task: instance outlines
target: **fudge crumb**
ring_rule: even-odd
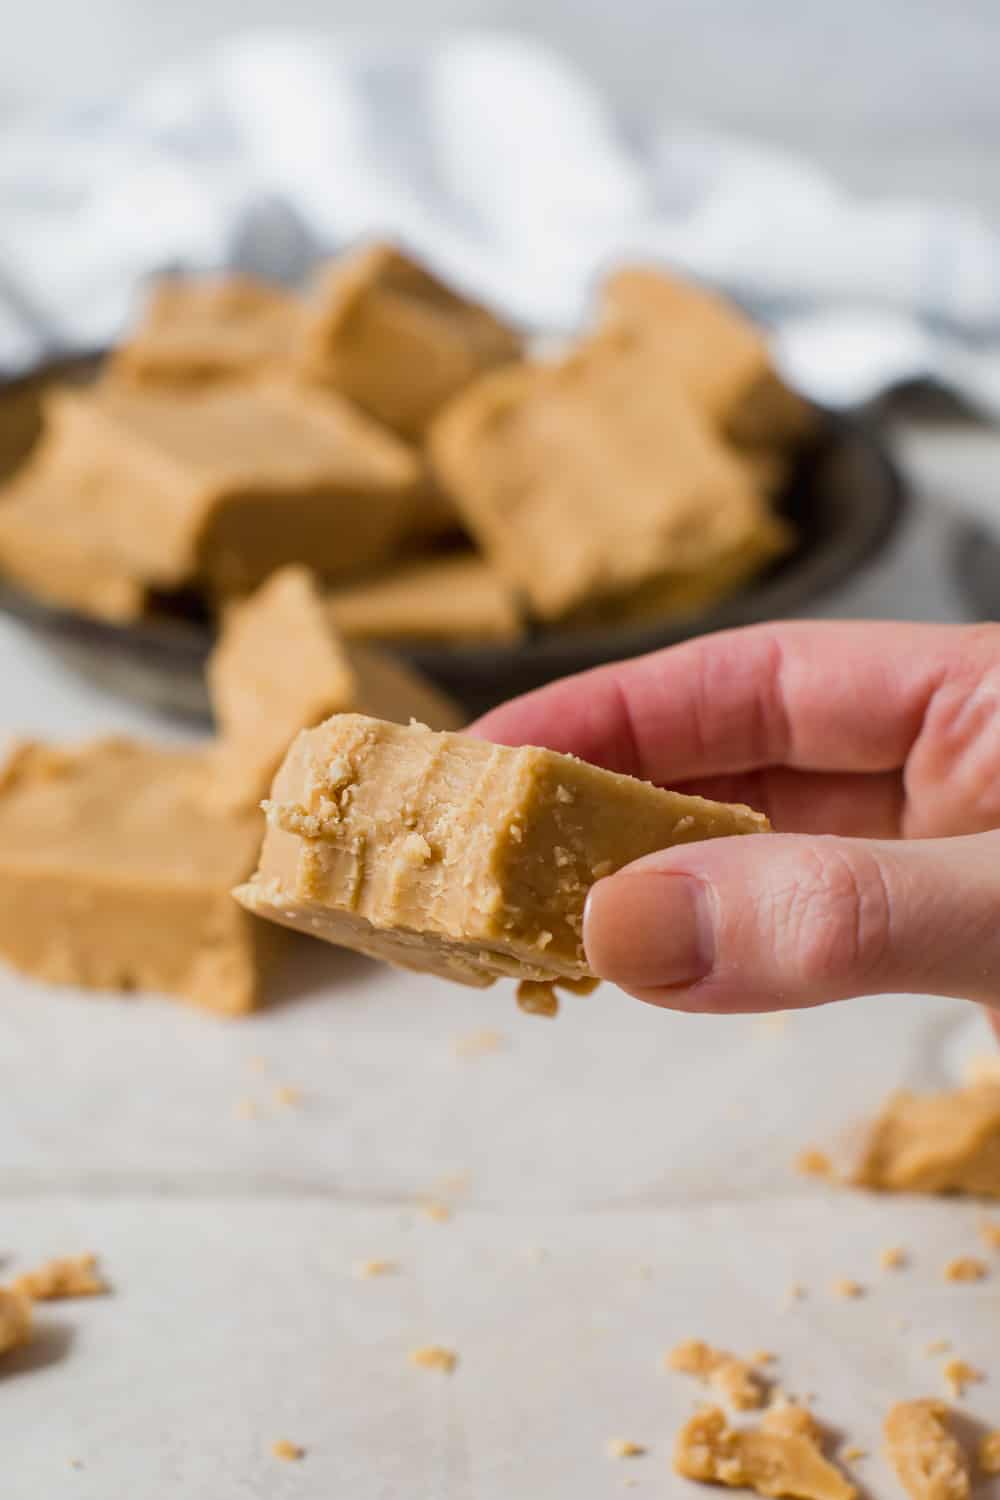
[[[959,1358],[955,1358],[948,1361],[944,1367],[943,1374],[952,1395],[956,1398],[962,1398],[968,1384],[981,1383],[985,1378],[983,1372]]]
[[[908,1256],[905,1250],[897,1246],[885,1247],[880,1253],[879,1262],[882,1269],[887,1270],[904,1269],[908,1264]]]
[[[258,1112],[256,1103],[252,1097],[244,1096],[238,1100],[235,1109],[237,1117],[241,1119],[253,1119],[257,1118]]]
[[[693,1375],[720,1390],[737,1410],[753,1410],[761,1408],[765,1404],[767,1389],[759,1374],[753,1369],[751,1364],[725,1351],[719,1350],[698,1339],[689,1339],[675,1346],[665,1357],[666,1367],[671,1370]]]
[[[984,1262],[974,1257],[958,1257],[949,1262],[944,1268],[944,1277],[946,1281],[954,1283],[966,1283],[980,1281],[988,1275],[988,1268]]]
[[[489,1030],[482,1030],[463,1037],[456,1038],[453,1045],[456,1056],[463,1059],[480,1057],[501,1051],[505,1044],[505,1038],[500,1032]]]
[[[275,1103],[284,1107],[295,1107],[301,1102],[302,1098],[301,1090],[293,1086],[283,1085],[275,1088],[273,1096]]]
[[[524,980],[517,986],[517,1004],[520,1010],[526,1014],[552,1018],[559,1014],[559,1002],[553,983],[546,981]]]
[[[672,1463],[677,1474],[696,1480],[752,1489],[763,1495],[788,1497],[792,1500],[853,1500],[857,1492],[843,1474],[824,1457],[817,1442],[803,1431],[781,1431],[758,1428],[731,1429],[721,1408],[715,1407],[695,1412],[677,1436]]]
[[[751,1356],[750,1363],[759,1366],[766,1366],[775,1363],[778,1357],[775,1352],[768,1350],[758,1350]]]
[[[795,1170],[802,1175],[832,1180],[835,1176],[833,1165],[828,1155],[821,1150],[814,1148],[806,1148],[799,1153],[794,1162]]]
[[[949,1352],[952,1346],[949,1340],[945,1339],[938,1339],[927,1344],[925,1352],[929,1355],[934,1356]]]
[[[841,1456],[844,1461],[850,1463],[856,1462],[868,1458],[869,1454],[868,1450],[858,1446],[850,1446],[844,1450]]]
[[[27,1295],[16,1290],[0,1287],[0,1356],[25,1345],[30,1341],[32,1329],[32,1315],[31,1302]]]
[[[992,1476],[1000,1475],[1000,1430],[995,1430],[986,1434],[982,1439],[979,1445],[977,1457],[980,1471],[983,1475]]]
[[[787,1288],[786,1298],[789,1303],[804,1300],[807,1294],[805,1286],[802,1283],[794,1282]]]
[[[453,1212],[449,1206],[437,1201],[431,1201],[422,1205],[421,1210],[423,1217],[435,1223],[444,1223],[450,1221]]]
[[[647,1452],[646,1447],[630,1440],[619,1438],[609,1439],[606,1445],[606,1452],[610,1458],[619,1459],[632,1458],[644,1456]]]
[[[971,1489],[971,1478],[965,1454],[948,1426],[950,1411],[944,1401],[925,1399],[900,1403],[891,1408],[885,1419],[883,1429],[887,1456],[903,1487],[913,1500],[967,1500]]]
[[[1000,1251],[1000,1222],[985,1220],[979,1226],[980,1237],[987,1248]]]
[[[305,1455],[305,1449],[287,1439],[278,1439],[272,1445],[271,1452],[274,1457],[283,1461],[292,1462],[301,1461]]]
[[[841,1278],[834,1282],[832,1288],[835,1295],[845,1299],[857,1299],[865,1296],[865,1288],[858,1282],[849,1278]]]
[[[68,1466],[75,1470],[82,1470],[84,1466],[82,1460],[75,1458],[68,1459]]]
[[[420,1368],[436,1370],[450,1375],[456,1367],[458,1358],[455,1352],[442,1346],[428,1345],[412,1351],[409,1356],[410,1362]]]
[[[354,1273],[358,1279],[371,1279],[394,1274],[398,1271],[398,1263],[392,1260],[384,1259],[369,1259],[355,1264]]]
[[[762,1419],[761,1428],[764,1432],[800,1436],[820,1447],[823,1437],[822,1429],[816,1417],[801,1403],[789,1399],[782,1394],[778,1402],[770,1407]]]
[[[33,1270],[19,1276],[11,1283],[11,1289],[34,1301],[55,1300],[85,1297],[105,1294],[110,1289],[96,1269],[97,1259],[94,1254],[84,1254],[79,1256],[54,1259]]]

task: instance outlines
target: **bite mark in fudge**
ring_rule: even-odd
[[[278,774],[268,808],[269,827],[256,876],[235,894],[249,911],[395,964],[482,987],[505,975],[531,981],[592,979],[582,943],[584,902],[593,881],[657,849],[707,838],[765,831],[767,820],[749,809],[676,794],[544,749],[498,747],[470,737],[390,724],[361,716],[343,715],[298,737]]]
[[[415,261],[390,245],[374,244],[346,254],[326,268],[315,289],[303,341],[302,364],[306,374],[329,383],[378,420],[409,439],[420,439],[441,406],[484,370],[519,358],[522,346],[519,334],[480,305],[451,290]]]
[[[265,795],[285,753],[300,730],[312,727],[334,714],[354,710],[404,722],[415,716],[439,729],[457,727],[463,722],[462,711],[416,672],[372,650],[344,646],[332,624],[314,576],[304,566],[281,569],[249,599],[227,611],[220,641],[209,662],[209,688],[220,736],[216,751],[216,789],[221,806],[253,806]]]
[[[631,333],[612,332],[587,340],[559,363],[516,366],[485,377],[444,411],[430,435],[434,468],[487,557],[511,588],[523,594],[536,616],[551,620],[672,575],[699,573],[753,544],[768,516],[767,506],[743,466],[736,461],[678,386],[637,380]]]
[[[303,309],[298,298],[272,284],[244,274],[212,277],[167,277],[154,285],[136,327],[110,359],[107,372],[111,378],[136,383],[162,383],[189,387],[216,381],[250,377],[289,362],[300,331]]]
[[[335,396],[322,396],[282,384],[210,387],[197,393],[105,383],[84,395],[63,391],[49,401],[49,421],[59,442],[72,449],[77,467],[97,476],[87,496],[86,530],[94,545],[152,586],[170,589],[197,579],[222,594],[247,591],[282,564],[308,558],[316,571],[335,578],[381,562],[405,531],[421,469],[412,451]]]
[[[171,994],[225,1014],[251,1010],[258,994],[262,952],[272,945],[267,930],[235,907],[228,892],[253,869],[263,825],[258,811],[224,816],[208,809],[206,791],[212,769],[204,752],[157,748],[114,738],[60,750],[27,741],[14,749],[0,773],[0,956],[27,975],[49,982],[112,990],[141,990]]]

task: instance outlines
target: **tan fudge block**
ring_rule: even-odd
[[[143,614],[148,592],[143,582],[90,534],[87,520],[92,507],[116,502],[109,492],[107,476],[79,468],[64,445],[47,440],[9,484],[0,489],[0,573],[22,589],[52,605],[116,622],[132,621]]]
[[[63,392],[50,404],[51,421],[60,441],[72,447],[79,466],[105,478],[86,515],[91,537],[152,584],[170,589],[198,576],[221,592],[238,592],[252,587],[278,566],[307,556],[316,569],[334,578],[379,563],[391,550],[407,524],[420,469],[413,453],[334,395],[324,396],[283,385],[212,386],[196,393],[107,383],[85,395]]]
[[[220,736],[216,753],[216,787],[222,805],[252,805],[265,795],[285,753],[300,730],[314,726],[331,715],[355,709],[406,722],[413,716],[438,728],[456,728],[464,721],[460,709],[416,673],[375,653],[352,654],[339,640],[313,576],[306,568],[291,567],[278,571],[253,597],[227,612],[220,641],[208,666],[209,688]]]
[[[440,407],[485,369],[519,358],[522,344],[514,330],[476,303],[453,292],[412,259],[390,246],[375,244],[345,255],[326,268],[314,291],[302,346],[302,368],[307,375],[329,382],[374,417],[408,438],[419,439]]]
[[[537,615],[550,620],[668,573],[689,572],[709,565],[750,539],[759,528],[763,503],[754,484],[678,388],[637,380],[632,336],[616,333],[589,340],[560,363],[517,367],[487,376],[450,406],[435,425],[431,445],[435,467],[490,561],[511,587],[522,591]]]
[[[204,753],[159,749],[119,738],[61,750],[30,742],[15,748],[0,776],[0,955],[21,971],[43,980],[100,989],[153,991],[177,996],[220,1013],[239,1013],[252,1009],[258,994],[261,947],[267,932],[233,904],[229,888],[253,869],[264,823],[258,812],[225,817],[207,811],[205,795],[210,769]]]
[[[342,716],[298,737],[276,779],[258,873],[236,896],[251,912],[413,970],[438,974],[465,984],[486,986],[502,975],[538,981],[591,978],[582,943],[584,898],[595,880],[660,847],[718,836],[763,831],[767,820],[752,811],[675,794],[543,749],[497,747],[469,737],[389,724],[358,716]]]
[[[606,324],[627,329],[637,336],[637,351],[657,367],[679,382],[691,399],[732,442],[754,446],[781,445],[800,441],[815,424],[813,409],[779,379],[762,332],[733,303],[699,286],[656,268],[624,268],[609,278],[602,291]]]
[[[955,1090],[924,1095],[902,1091],[890,1098],[872,1128],[852,1180],[855,1185],[882,1191],[930,1193],[953,1193],[1000,1198],[1000,1084],[988,1080]]]
[[[249,376],[289,362],[300,330],[302,307],[299,299],[269,283],[243,274],[203,278],[169,277],[154,285],[137,326],[111,358],[107,372],[114,378],[133,382],[190,385]]]
[[[332,589],[327,596],[329,616],[344,636],[365,640],[408,641],[509,641],[517,639],[523,630],[513,594],[486,560],[471,552],[451,556],[426,558],[394,565],[378,575]]]

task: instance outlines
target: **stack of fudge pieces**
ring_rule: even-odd
[[[529,357],[518,332],[392,247],[375,244],[348,253],[323,268],[302,296],[243,277],[166,280],[155,288],[141,321],[89,386],[54,388],[45,401],[43,432],[30,457],[0,491],[0,576],[56,605],[125,623],[193,592],[219,615],[285,565],[306,563],[320,579],[330,616],[343,636],[359,642],[514,641],[531,624],[548,628],[691,611],[725,595],[789,546],[791,533],[774,506],[797,447],[809,438],[814,415],[777,377],[760,333],[729,304],[660,270],[621,270],[602,288],[596,325],[557,361]]]

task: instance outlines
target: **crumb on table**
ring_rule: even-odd
[[[956,1399],[963,1396],[967,1385],[982,1382],[985,1378],[984,1373],[960,1358],[953,1358],[945,1364],[943,1373],[951,1393]]]
[[[646,1447],[630,1440],[621,1438],[608,1439],[606,1446],[606,1452],[610,1458],[621,1459],[639,1457],[644,1456],[647,1452]]]
[[[11,1289],[0,1287],[0,1356],[27,1344],[30,1340],[32,1331],[32,1318],[31,1301],[24,1293]]]
[[[305,1449],[287,1439],[278,1439],[272,1445],[271,1452],[274,1457],[283,1461],[292,1462],[301,1461],[305,1455]]]
[[[439,1371],[450,1375],[455,1369],[458,1361],[457,1353],[443,1346],[433,1345],[419,1347],[410,1353],[409,1358],[410,1362],[416,1366],[421,1368]]]
[[[979,1227],[980,1236],[986,1247],[1000,1252],[1000,1221],[983,1220]]]
[[[766,1402],[767,1386],[751,1363],[722,1350],[717,1349],[698,1339],[689,1339],[678,1344],[665,1355],[665,1364],[668,1369],[681,1373],[693,1375],[718,1389],[737,1410],[760,1409]]]
[[[369,1259],[357,1262],[354,1268],[355,1276],[359,1279],[371,1279],[394,1274],[398,1271],[398,1263],[390,1259]]]
[[[944,1402],[932,1398],[898,1403],[887,1414],[883,1428],[887,1456],[902,1486],[912,1500],[967,1500],[971,1487],[969,1466],[962,1448],[949,1427],[950,1410]]]
[[[456,1056],[463,1059],[469,1059],[491,1054],[502,1050],[505,1044],[505,1039],[502,1033],[492,1030],[482,1030],[454,1039],[453,1048]]]
[[[879,1262],[882,1269],[887,1270],[904,1269],[908,1264],[908,1254],[902,1247],[896,1246],[882,1248],[879,1258]]]
[[[97,1270],[97,1256],[88,1253],[73,1257],[56,1258],[15,1278],[11,1285],[13,1290],[21,1293],[34,1301],[55,1300],[102,1295],[110,1289]]]
[[[836,1176],[832,1162],[828,1154],[817,1148],[805,1148],[796,1156],[794,1164],[796,1171],[803,1175],[831,1180]]]
[[[967,1256],[955,1258],[946,1264],[944,1271],[944,1277],[946,1281],[953,1283],[967,1283],[980,1281],[988,1275],[988,1268],[983,1261],[975,1257]]]
[[[857,1299],[865,1296],[865,1288],[858,1282],[850,1278],[838,1278],[831,1287],[836,1296],[846,1299]]]
[[[761,1428],[729,1428],[723,1411],[717,1407],[699,1410],[686,1423],[676,1438],[673,1460],[674,1471],[687,1478],[739,1488],[750,1488],[763,1495],[788,1497],[792,1500],[854,1500],[856,1489],[838,1469],[825,1458],[814,1436],[803,1428],[780,1430]]]
[[[435,1223],[446,1223],[452,1218],[452,1209],[447,1205],[439,1201],[432,1200],[423,1204],[420,1211],[423,1217]]]
[[[990,1476],[1000,1475],[1000,1430],[993,1430],[984,1435],[979,1445],[977,1457],[980,1471],[983,1475]]]

